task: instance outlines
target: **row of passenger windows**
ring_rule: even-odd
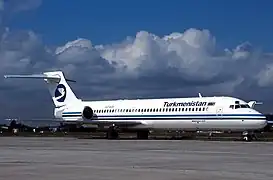
[[[110,109],[98,110],[94,110],[95,113],[115,113],[119,112],[117,113],[128,112],[179,112],[188,111],[186,112],[193,111],[207,111],[208,109],[208,107],[201,107],[197,108],[159,108],[143,109]]]

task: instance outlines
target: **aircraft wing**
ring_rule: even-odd
[[[39,126],[44,125],[42,126],[48,125],[52,125],[57,123],[60,124],[60,123],[67,124],[78,124],[76,123],[85,124],[98,125],[109,126],[114,124],[121,127],[131,127],[139,125],[143,125],[147,124],[143,121],[137,120],[117,120],[119,119],[111,120],[83,120],[85,121],[79,120],[67,120],[59,119],[55,118],[57,119],[41,119],[25,120],[21,120],[19,121],[27,124],[31,123],[30,124],[34,125],[34,124]]]
[[[82,121],[82,123],[87,124],[102,125],[106,126],[113,125],[113,124],[118,126],[121,127],[131,127],[139,125],[145,125],[147,124],[143,121],[135,120],[136,121],[132,120],[128,121],[124,120],[92,120],[88,121]]]

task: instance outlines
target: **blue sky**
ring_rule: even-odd
[[[157,1],[153,0],[148,1],[140,0],[136,1],[120,0],[99,1],[83,0],[44,0],[39,8],[34,8],[42,0],[9,0],[0,14],[0,18],[14,17],[0,23],[1,28],[8,27],[12,29],[11,31],[0,31],[0,36],[6,38],[0,42],[0,74],[27,73],[42,72],[48,69],[60,69],[69,77],[78,81],[77,86],[72,86],[79,98],[86,99],[110,99],[162,97],[178,97],[195,96],[200,92],[205,95],[226,95],[238,97],[247,100],[256,100],[264,102],[263,111],[272,111],[273,97],[271,96],[273,87],[273,22],[273,1],[269,0],[258,1],[250,0],[232,0],[228,1],[210,0]],[[42,82],[23,82],[24,86],[17,82],[0,80],[0,105],[5,108],[0,116],[29,116],[29,109],[37,114],[31,114],[36,117],[47,117],[52,115],[52,103],[46,88]],[[160,37],[168,35],[174,32],[179,32],[182,38],[160,39],[143,31],[147,31]],[[54,47],[61,47],[62,51],[57,54],[53,51],[48,51],[47,46]],[[31,9],[17,14],[12,13],[12,9]],[[90,40],[95,45],[102,44],[109,45],[98,48],[90,46]],[[121,43],[128,36],[133,36],[135,41],[128,41]],[[213,37],[202,29],[208,29],[216,39],[216,46]],[[36,35],[40,35],[45,43],[40,43]],[[254,47],[242,43],[247,41],[251,42]],[[34,34],[28,34],[25,30],[32,30]],[[75,41],[78,37],[88,39]],[[224,48],[232,49],[237,48],[233,51],[228,51]],[[41,111],[40,106],[48,107]],[[120,46],[111,46],[112,42]],[[28,95],[33,96],[30,101]],[[69,45],[63,46],[69,41]],[[260,51],[261,48],[267,52]]]
[[[135,36],[136,32],[143,30],[154,33],[160,36],[168,34],[172,32],[182,32],[187,29],[192,27],[201,29],[205,28],[210,30],[212,34],[216,37],[218,45],[222,47],[233,47],[245,41],[249,41],[256,46],[262,47],[267,50],[272,50],[273,44],[272,37],[273,23],[271,22],[273,18],[273,10],[272,12],[273,1],[267,0],[262,1],[254,0],[246,0],[242,1],[234,0],[227,1],[209,0],[158,1],[152,0],[148,1],[142,0],[135,1],[119,0],[98,1],[84,0],[79,1],[71,0],[45,0],[42,5],[38,9],[20,14],[11,22],[10,26],[14,28],[27,29],[31,29],[42,36],[46,44],[57,45],[61,45],[68,41],[81,37],[89,39],[95,44],[107,44],[121,41],[127,36]]]

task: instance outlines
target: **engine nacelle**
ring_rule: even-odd
[[[83,118],[87,119],[91,119],[94,115],[94,113],[91,107],[87,106],[85,106],[82,113]]]

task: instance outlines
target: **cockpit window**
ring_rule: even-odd
[[[244,104],[240,105],[240,108],[249,108],[251,107],[247,104]]]
[[[239,104],[235,105],[235,109],[244,108],[249,108],[251,107],[247,104],[242,104],[238,105]],[[230,109],[231,107],[233,110],[234,105],[230,105]]]

